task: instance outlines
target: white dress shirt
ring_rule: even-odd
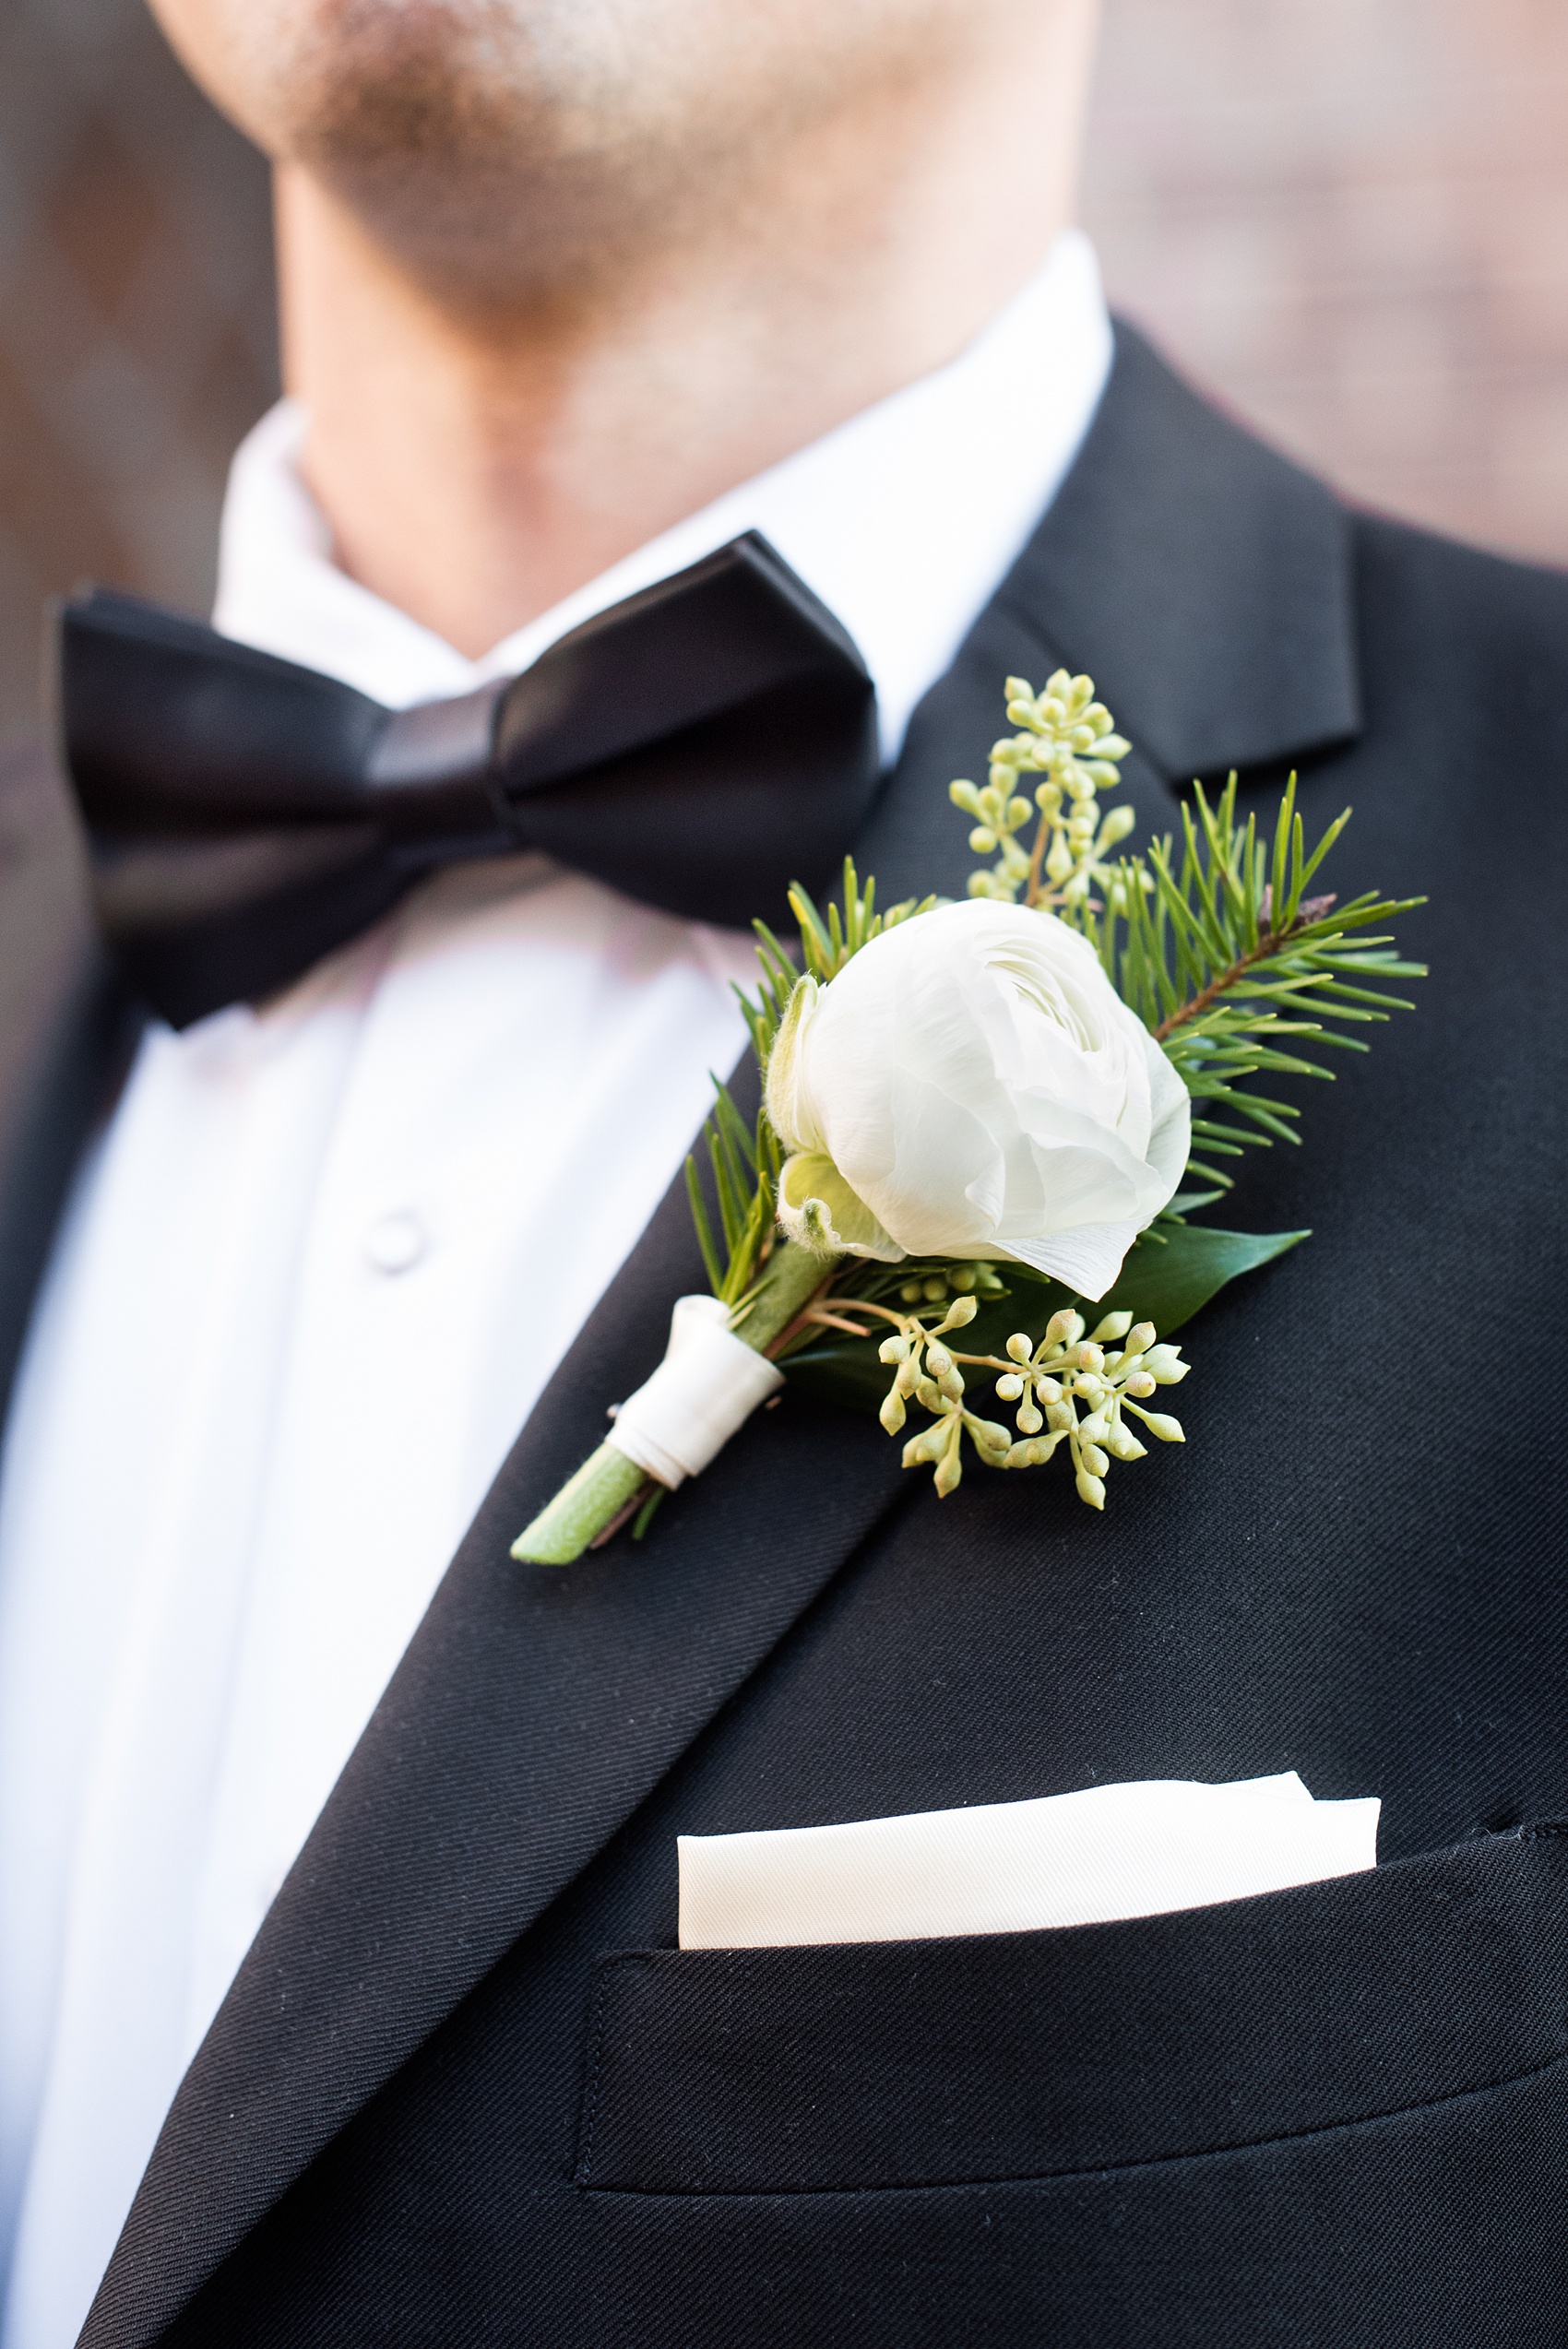
[[[753,976],[749,939],[674,919],[527,855],[449,870],[266,1007],[225,1009],[183,1034],[149,1029],[110,1126],[80,1174],[36,1311],[6,1436],[0,1494],[0,2273],[10,2252],[3,2349],[67,2349],[83,2320],[178,2082],[523,1420],[675,1173],[744,1034],[730,987]],[[292,464],[305,420],[285,401],[237,454],[225,513],[217,624],[402,706],[522,669],[566,628],[752,527],[761,530],[854,635],[874,679],[887,754],[1048,504],[1090,420],[1110,364],[1110,334],[1090,249],[1076,233],[961,356],[655,540],[475,663],[334,569],[328,535]]]

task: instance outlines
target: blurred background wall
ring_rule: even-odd
[[[1109,0],[1085,202],[1113,297],[1229,404],[1361,498],[1509,550],[1568,563],[1568,8],[1563,0]],[[136,0],[0,0],[0,738],[34,711],[41,599],[87,574],[200,610],[210,595],[217,516],[228,452],[276,387],[266,181],[260,162],[190,89]]]
[[[1508,551],[1568,564],[1568,6],[1563,0],[1109,0],[1085,207],[1113,297],[1236,409],[1362,500]]]
[[[276,369],[267,175],[259,158],[197,97],[137,0],[0,0],[0,738],[35,712],[41,600],[88,575],[198,609],[210,597],[219,504],[230,449],[272,396]]]

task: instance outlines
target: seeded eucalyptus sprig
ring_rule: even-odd
[[[1094,697],[1093,680],[1058,670],[1039,694],[1020,677],[1006,680],[1006,715],[1019,731],[992,743],[988,783],[982,789],[962,778],[948,787],[953,804],[978,819],[969,836],[970,849],[980,855],[1001,850],[996,865],[971,873],[968,895],[1016,903],[1021,889],[1027,905],[1062,911],[1085,907],[1095,885],[1114,885],[1107,856],[1135,826],[1134,811],[1123,805],[1101,815],[1096,794],[1120,783],[1119,765],[1133,746],[1116,731],[1111,711]],[[1024,777],[1038,773],[1045,777],[1028,797],[1019,789]],[[1034,823],[1032,848],[1026,850],[1019,836]]]

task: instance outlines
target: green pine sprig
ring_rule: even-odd
[[[846,857],[843,871],[844,910],[830,901],[825,919],[808,893],[797,883],[789,891],[789,903],[800,924],[802,953],[806,972],[824,985],[834,978],[855,954],[884,931],[935,907],[935,896],[900,901],[883,913],[875,912],[875,881],[870,878],[861,890],[853,859]],[[777,942],[761,923],[754,925],[763,943],[780,962],[785,960]]]
[[[1413,1007],[1384,982],[1425,975],[1425,966],[1400,958],[1380,927],[1424,901],[1384,899],[1369,891],[1341,905],[1333,895],[1308,896],[1309,885],[1349,819],[1348,810],[1333,822],[1309,854],[1291,777],[1270,840],[1259,839],[1255,813],[1238,823],[1234,775],[1215,805],[1198,784],[1185,809],[1179,864],[1170,838],[1121,863],[1104,899],[1080,918],[1113,984],[1161,1043],[1194,1098],[1194,1154],[1188,1174],[1227,1189],[1231,1178],[1212,1159],[1238,1157],[1247,1145],[1297,1140],[1298,1106],[1255,1092],[1250,1081],[1271,1074],[1327,1079],[1333,1073],[1301,1050],[1301,1038],[1340,1050],[1366,1050],[1364,1039],[1341,1031]]]
[[[753,1125],[742,1116],[726,1085],[715,1077],[715,1108],[702,1133],[713,1176],[719,1228],[716,1235],[695,1155],[685,1160],[685,1179],[695,1230],[714,1295],[736,1308],[751,1291],[775,1243],[777,1188],[783,1153],[765,1110],[760,1110]]]

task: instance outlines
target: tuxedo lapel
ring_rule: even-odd
[[[641,1549],[624,1540],[564,1570],[516,1566],[508,1543],[603,1433],[606,1406],[643,1379],[661,1354],[672,1299],[706,1285],[679,1183],[587,1324],[502,1471],[182,2085],[82,2339],[86,2344],[148,2343],[284,2189],[588,1862],[794,1621],[900,1491],[898,1451],[854,1419],[787,1401],[755,1418],[707,1474],[665,1508]]]
[[[663,1508],[641,1550],[623,1541],[563,1571],[514,1566],[508,1542],[602,1436],[606,1406],[646,1376],[661,1353],[672,1299],[705,1284],[681,1185],[675,1185],[572,1349],[505,1464],[182,2084],[82,2338],[83,2349],[143,2349],[292,2181],[598,1853],[902,1496],[897,1448],[853,1416],[814,1411],[793,1396],[754,1418],[706,1474]],[[1343,741],[1358,723],[1344,520],[1327,492],[1212,415],[1125,329],[1100,414],[1054,507],[942,682],[925,698],[861,848],[887,896],[964,884],[964,836],[944,787],[984,760],[1009,670],[1041,677],[1058,660],[1090,669],[1142,747],[1127,776],[1146,825],[1169,823],[1169,779]]]

